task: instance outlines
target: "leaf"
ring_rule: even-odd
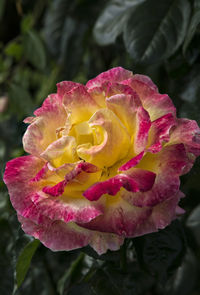
[[[84,255],[83,253],[79,253],[81,254],[74,260],[69,268],[64,274],[58,282],[58,291],[59,295],[65,295],[64,290],[68,288],[71,280],[72,282],[79,273],[81,268],[82,262],[83,264]]]
[[[164,281],[171,272],[181,264],[182,258],[185,253],[185,236],[181,224],[176,220],[170,225],[164,229],[156,233],[149,234],[142,237],[136,238],[133,240],[135,245],[138,258],[140,262],[144,267],[147,270],[152,274],[156,275],[161,281]]]
[[[197,27],[200,23],[200,1],[198,0],[194,0],[194,7],[192,17],[190,23],[185,40],[183,46],[183,53],[185,54],[188,47],[196,31]]]
[[[0,3],[0,19],[1,21],[4,13],[4,12],[6,0],[1,0]]]
[[[14,272],[12,264],[12,255],[11,250],[13,247],[14,241],[11,227],[8,221],[8,220],[1,218],[3,219],[0,219],[0,266],[1,273],[0,280],[0,294],[7,295],[13,294],[12,293],[12,292],[14,284]]]
[[[14,83],[12,84],[11,84],[8,95],[11,108],[14,114],[15,113],[20,118],[33,112],[33,103],[30,95],[28,91],[20,85]]]
[[[195,237],[195,238],[199,246],[200,244],[200,205],[196,207],[189,216],[187,220],[186,225],[192,232]]]
[[[71,4],[66,0],[55,0],[47,12],[45,20],[44,32],[45,36],[46,42],[51,53],[55,55],[59,55],[61,46],[62,38],[67,38],[68,35],[71,35],[71,31],[73,30],[73,26],[72,22],[70,25],[68,17],[70,12]]]
[[[59,64],[64,75],[68,79],[72,79],[76,75],[82,61],[84,49],[83,42],[88,26],[86,23],[71,17],[70,13],[73,9],[73,5],[75,5],[75,2],[69,2],[65,0],[55,0],[50,8],[47,13],[45,23],[44,31],[46,43],[49,50],[56,58]]]
[[[188,249],[181,265],[177,270],[169,281],[165,286],[165,290],[164,295],[192,295],[198,278],[198,261],[195,256],[193,252],[189,249]]]
[[[163,60],[171,56],[183,42],[186,32],[189,20],[190,12],[190,5],[188,0],[147,0],[132,11],[124,30],[124,40],[126,48],[136,63],[152,64]]]
[[[116,38],[123,30],[123,28],[131,12],[131,8],[145,1],[146,0],[123,0],[125,1],[117,0],[113,0],[108,3],[108,4],[103,11],[97,20],[93,31],[96,41],[101,45],[106,45],[111,44],[115,42]]]
[[[19,256],[17,261],[16,268],[16,277],[18,289],[20,287],[23,282],[29,268],[32,258],[40,243],[39,240],[35,240],[27,244]]]
[[[18,62],[22,56],[23,52],[23,46],[22,48],[21,44],[20,44],[15,41],[10,42],[8,45],[7,45],[5,49],[5,53],[9,56],[14,57]]]
[[[41,40],[39,35],[36,31],[30,30],[25,34],[24,35],[24,41],[23,39],[24,45],[24,53],[27,59],[32,65],[41,70],[42,70],[45,68],[46,64],[46,55],[44,46],[42,40]]]

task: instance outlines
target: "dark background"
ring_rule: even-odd
[[[82,83],[108,69],[117,66],[121,66],[134,72],[149,75],[158,86],[161,93],[168,93],[175,105],[179,117],[186,117],[200,121],[200,0],[59,0],[0,0],[0,166],[1,172],[0,191],[0,295],[7,295],[61,295],[65,294],[74,295],[141,295],[200,295],[200,160],[198,160],[189,174],[181,178],[181,188],[187,197],[181,201],[181,205],[186,211],[185,215],[164,230],[138,238],[126,240],[125,244],[120,251],[108,253],[99,257],[88,247],[81,250],[54,253],[23,233],[17,220],[15,212],[10,203],[6,188],[2,180],[5,164],[9,159],[24,155],[21,139],[26,127],[22,122],[25,117],[32,115],[33,110],[39,107],[48,94],[56,91],[56,83],[63,80],[71,80]]]

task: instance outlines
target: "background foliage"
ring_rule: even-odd
[[[21,139],[26,127],[22,120],[41,104],[48,94],[55,91],[56,82],[63,80],[71,80],[83,83],[103,71],[115,66],[122,66],[135,72],[149,75],[158,86],[161,93],[168,93],[176,106],[179,116],[197,120],[200,124],[200,0],[194,0],[80,0],[34,0],[0,0],[0,168],[2,177],[6,161],[14,157],[24,155]],[[44,295],[86,295],[130,295],[196,295],[200,294],[200,284],[198,279],[200,274],[200,205],[199,197],[200,191],[200,159],[190,173],[182,178],[182,191],[188,196],[181,201],[181,206],[186,210],[186,214],[162,231],[126,241],[125,245],[118,252],[112,252],[99,256],[90,248],[67,252],[54,253],[23,233],[17,220],[15,212],[10,203],[6,188],[1,177],[0,186],[0,295],[29,295],[33,294]]]

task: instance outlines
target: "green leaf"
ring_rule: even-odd
[[[24,116],[29,114],[32,113],[33,109],[33,103],[29,92],[24,88],[20,85],[13,83],[10,87],[8,97],[9,97],[9,101],[11,108],[12,112],[16,114],[18,117],[19,118],[24,117]]]
[[[14,239],[12,234],[12,230],[8,220],[4,219],[0,219],[0,267],[1,271],[0,280],[0,294],[4,295],[8,295],[12,294],[12,292],[14,285],[14,271],[12,263],[12,254],[11,250],[13,249]]]
[[[190,23],[186,37],[184,42],[183,49],[183,53],[185,54],[188,47],[196,31],[197,27],[200,23],[200,1],[198,0],[194,0],[194,5],[192,17]]]
[[[68,288],[70,284],[70,282],[75,280],[75,278],[79,275],[81,268],[81,266],[83,262],[84,257],[84,253],[80,253],[80,255],[74,260],[69,268],[64,274],[60,280],[58,282],[58,291],[59,295],[65,295],[64,290]]]
[[[94,29],[94,35],[97,42],[101,45],[106,45],[111,44],[115,42],[117,36],[121,33],[122,33],[124,26],[131,12],[131,9],[135,6],[145,1],[146,0],[123,0],[125,1],[117,0],[113,0],[108,3],[108,4],[103,11],[97,20]]]
[[[190,14],[190,5],[188,0],[147,0],[133,10],[125,27],[124,34],[124,40],[126,48],[136,63],[152,64],[163,60],[171,56],[178,48],[182,43],[184,39],[188,25]]]
[[[46,55],[44,45],[39,35],[36,31],[30,30],[24,36],[24,53],[27,59],[32,65],[41,70],[45,69],[46,63]]]
[[[18,258],[16,266],[16,279],[18,288],[20,287],[23,282],[29,268],[32,258],[40,243],[39,240],[34,240],[25,246],[25,247]]]
[[[186,225],[192,232],[198,245],[200,245],[200,204],[199,206],[195,208],[189,216],[187,220]]]
[[[87,31],[88,27],[86,23],[76,19],[72,17],[70,13],[73,9],[73,5],[75,5],[75,2],[68,3],[68,1],[62,0],[56,0],[50,8],[47,13],[45,24],[44,32],[47,46],[49,50],[56,58],[59,64],[62,71],[67,79],[72,79],[76,75],[82,61],[83,57],[84,48],[83,43],[85,35]]]
[[[198,293],[193,292],[195,288],[196,283],[198,279],[198,265],[199,263],[194,254],[190,249],[188,249],[181,265],[176,271],[169,281],[165,286],[165,290],[164,295],[185,295],[196,294]]]
[[[0,0],[0,21],[2,19],[4,12],[6,0]]]
[[[52,4],[48,11],[45,19],[45,23],[44,32],[47,44],[48,47],[51,53],[55,55],[59,55],[60,53],[62,38],[69,38],[68,36],[70,35],[73,30],[73,23],[69,23],[69,19],[70,9],[72,5],[69,1],[65,0],[55,0]],[[71,18],[72,22],[74,21]]]
[[[23,49],[22,45],[15,41],[10,42],[8,45],[7,45],[5,49],[5,53],[9,56],[10,56],[14,57],[17,61],[21,58],[23,53]]]
[[[172,271],[179,266],[185,253],[185,236],[181,224],[177,221],[172,222],[169,226],[162,230],[156,233],[149,234],[142,237],[136,238],[133,240],[135,245],[138,258],[140,262],[144,267],[147,270],[152,274],[156,275],[160,281],[164,281],[171,272]]]

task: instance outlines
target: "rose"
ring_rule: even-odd
[[[165,227],[179,214],[184,211],[177,205],[183,194],[179,189],[180,181],[178,177],[190,170],[196,157],[200,154],[200,145],[199,128],[194,120],[176,119],[176,110],[170,98],[165,94],[159,94],[158,89],[148,77],[141,75],[134,75],[129,71],[119,67],[103,73],[91,80],[84,86],[77,83],[65,81],[58,84],[57,93],[49,96],[40,108],[35,111],[35,117],[28,117],[25,122],[30,124],[23,138],[24,150],[32,155],[14,159],[7,163],[4,180],[8,187],[12,204],[16,210],[24,231],[38,239],[45,245],[53,250],[69,250],[85,246],[89,244],[100,254],[105,253],[107,249],[118,250],[125,237],[133,237],[156,231]]]

